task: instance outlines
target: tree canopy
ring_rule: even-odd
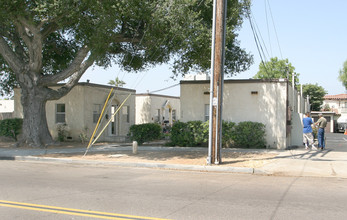
[[[343,63],[343,67],[339,72],[339,76],[338,78],[342,83],[346,90],[347,90],[347,60]]]
[[[173,75],[184,74],[194,70],[204,71],[210,68],[210,54],[213,4],[211,0],[110,0],[1,0],[0,5],[0,84],[2,93],[11,92],[12,87],[18,85],[21,89],[21,100],[24,115],[23,126],[23,138],[26,142],[38,146],[48,142],[52,139],[48,131],[45,116],[45,103],[49,100],[56,100],[67,94],[78,82],[82,75],[90,66],[95,65],[106,67],[115,64],[127,71],[139,71],[160,64],[172,62]],[[236,32],[249,9],[250,0],[229,0],[227,6],[227,22],[225,73],[231,75],[248,69],[252,61],[252,56],[240,48]],[[54,85],[66,79],[66,83],[56,90],[50,89],[50,85]]]
[[[108,84],[114,86],[119,87],[123,87],[126,83],[118,78],[117,76],[115,79],[116,80],[109,80]]]
[[[260,63],[259,65],[259,69],[258,73],[252,78],[259,79],[270,79],[287,78],[291,83],[292,81],[292,76],[294,73],[295,85],[298,85],[299,81],[298,75],[299,76],[300,74],[295,72],[295,69],[290,62],[286,59],[280,60],[276,57],[270,59],[270,61],[264,63]]]
[[[305,98],[308,94],[309,98],[309,102],[311,106],[311,110],[314,111],[320,111],[323,103],[324,97],[327,93],[327,92],[324,88],[320,86],[316,83],[317,84],[304,84],[303,87],[303,95]]]
[[[34,1],[20,0],[2,0],[0,4],[0,55],[2,92],[8,92],[7,86],[13,86],[16,80],[21,83],[17,73],[27,64],[37,73],[40,83],[50,82],[55,83],[70,77],[78,79],[87,67],[93,64],[108,67],[113,63],[128,71],[139,71],[158,64],[167,63],[171,60],[173,64],[173,71],[175,75],[184,74],[192,70],[204,71],[210,68],[210,55],[212,19],[212,0],[197,0],[193,1],[179,0],[175,1],[151,0],[86,1],[72,0],[38,0]],[[252,57],[239,47],[235,31],[240,27],[243,18],[249,7],[249,0],[238,1],[234,0],[228,2],[228,7],[225,73],[231,75],[246,70],[252,62]],[[76,69],[80,70],[78,75]],[[83,69],[80,64],[84,64]]]

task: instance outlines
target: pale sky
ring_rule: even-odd
[[[334,0],[330,1],[316,0],[253,0],[252,11],[258,36],[262,40],[261,44],[266,56],[263,61],[269,61],[271,57],[277,57],[280,59],[288,59],[291,64],[295,67],[295,72],[300,73],[299,79],[301,84],[316,83],[321,86],[331,95],[345,93],[345,89],[337,78],[344,61],[347,60],[347,1],[343,0]],[[89,79],[91,83],[106,84],[112,79],[119,78],[126,82],[125,88],[135,89],[139,93],[151,92],[172,86],[179,83],[179,79],[175,81],[171,79],[172,73],[168,66],[164,65],[139,73],[125,73],[120,71],[116,66],[106,70],[95,67],[89,69],[81,79],[81,81],[85,81]],[[245,19],[239,34],[238,40],[241,42],[241,47],[254,56],[254,63],[249,70],[232,77],[234,79],[245,79],[252,78],[257,72],[261,61],[250,25],[249,19]],[[169,89],[154,94],[179,96],[179,85]]]

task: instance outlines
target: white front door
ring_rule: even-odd
[[[114,115],[114,114],[116,111],[118,107],[118,105],[112,105],[110,110],[111,120],[109,127],[109,132],[110,136],[112,136],[117,135],[118,131],[118,127],[117,125],[118,119],[117,121],[118,116],[117,115],[119,114]]]

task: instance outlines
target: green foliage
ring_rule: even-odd
[[[266,146],[265,136],[266,134],[265,129],[265,125],[261,123],[255,122],[246,121],[244,122],[240,122],[235,128],[233,136],[233,140],[235,145],[235,147],[248,148],[265,148]]]
[[[43,99],[35,99],[35,105],[42,106],[49,100],[57,100],[66,95],[78,82],[88,68],[95,65],[106,68],[114,64],[126,71],[131,72],[143,71],[161,64],[171,64],[174,76],[184,74],[193,71],[203,72],[210,69],[210,65],[213,0],[194,1],[182,0],[118,0],[114,1],[42,0],[30,1],[18,0],[0,0],[0,94],[10,92],[13,87],[17,85],[22,89],[22,103],[24,110],[34,107],[34,102],[24,102],[39,94]],[[250,0],[232,0],[227,3],[225,57],[225,74],[232,75],[247,70],[253,62],[252,56],[242,49],[237,38],[239,29],[250,8]],[[35,143],[41,142],[47,139],[44,133],[32,134],[36,137],[27,137],[25,132],[23,138],[29,140],[36,139]],[[31,115],[27,114],[24,124],[26,131],[35,126]],[[57,90],[51,88],[66,79],[66,84]],[[44,122],[43,126],[48,127]],[[43,129],[48,132],[48,128]]]
[[[16,55],[23,56],[21,60],[27,62],[29,59],[43,65],[39,72],[43,75],[63,75],[65,69],[69,68],[83,47],[87,46],[90,51],[89,57],[96,65],[107,67],[114,62],[126,71],[140,71],[157,64],[168,63],[172,58],[174,74],[186,73],[193,69],[202,71],[210,68],[210,58],[213,0],[196,1],[148,0],[87,1],[66,0],[44,1],[35,1],[35,4],[29,1],[1,0],[0,5],[0,35]],[[252,56],[243,50],[236,39],[237,32],[250,8],[250,0],[242,0],[238,1],[229,1],[227,5],[227,21],[225,73],[231,75],[248,69],[253,61]],[[5,52],[0,50],[0,60],[1,74],[8,78],[2,82],[14,86],[14,74],[18,74],[12,68],[11,62]],[[42,54],[36,54],[35,59],[39,58],[43,60],[35,60],[31,56],[33,47],[29,43],[23,31],[29,24],[30,30],[27,30],[33,38],[42,39]],[[63,78],[71,77],[68,75]]]
[[[339,78],[338,76],[339,82],[340,80],[347,91],[347,60],[343,63],[343,67],[339,72]]]
[[[88,136],[87,135],[88,129],[87,125],[86,127],[84,127],[80,134],[79,135],[79,136],[81,143],[84,143],[88,141]]]
[[[241,122],[237,125],[233,122],[229,122],[223,121],[222,128],[222,147],[229,147],[252,148],[265,148],[265,127],[262,123],[252,122]],[[209,122],[194,121],[190,121],[186,123],[182,122],[177,122],[173,125],[171,133],[171,142],[168,144],[171,146],[187,146],[191,147],[198,146],[202,146],[207,144],[209,136]]]
[[[226,147],[227,148],[232,146],[233,142],[233,137],[236,124],[234,122],[230,122],[224,121],[222,123],[222,147]]]
[[[155,123],[148,123],[144,124],[132,125],[129,130],[129,135],[131,140],[133,141],[137,141],[139,145],[143,144],[144,142],[156,140],[160,139],[162,134],[162,129],[160,125]]]
[[[3,136],[10,137],[17,141],[17,137],[20,133],[22,127],[23,119],[18,118],[15,118],[11,119],[5,119],[0,121],[0,136]]]
[[[317,139],[318,137],[318,127],[316,126],[312,126],[312,132],[314,139]]]
[[[258,73],[252,78],[259,79],[270,79],[287,78],[288,76],[289,81],[292,82],[292,76],[294,73],[295,85],[298,85],[299,81],[298,75],[299,76],[300,74],[295,72],[295,68],[292,65],[288,60],[288,59],[283,60],[279,60],[276,56],[275,58],[271,58],[271,60],[270,61],[265,63],[265,65],[262,63],[259,64],[259,69]]]
[[[322,109],[324,111],[331,111],[331,109],[329,105],[330,104],[325,104]]]
[[[66,138],[68,134],[67,129],[67,125],[65,124],[58,124],[57,126],[58,140],[62,142],[65,141]]]
[[[110,85],[118,87],[122,87],[127,83],[121,80],[117,77],[116,76],[115,80],[111,80],[107,83]]]
[[[171,131],[171,141],[168,145],[175,146],[199,146],[202,144],[207,142],[208,138],[208,122],[196,121],[190,121],[186,123],[182,122],[178,122],[174,123],[174,124]]]
[[[314,111],[320,111],[323,103],[324,97],[327,93],[325,89],[317,84],[307,84],[303,85],[303,95],[305,98],[308,94],[309,96],[309,101],[311,105],[311,110]]]

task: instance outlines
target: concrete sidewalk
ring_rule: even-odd
[[[330,177],[347,178],[347,152],[340,152],[328,149],[323,151],[319,150],[312,150],[308,151],[304,149],[297,149],[295,150],[287,150],[282,152],[277,156],[277,160],[272,163],[267,164],[260,169],[261,172],[273,175],[298,176]]]
[[[42,149],[0,148],[0,159],[5,160],[37,161],[44,162],[76,163],[79,164],[99,164],[129,167],[159,168],[163,169],[186,170],[213,172],[221,172],[244,173],[269,175],[292,176],[330,177],[347,178],[347,152],[340,152],[330,149],[322,151],[319,150],[315,151],[312,150],[308,151],[300,148],[292,150],[276,150],[236,149],[223,149],[222,154],[227,151],[232,152],[275,153],[277,156],[263,166],[255,168],[251,167],[239,167],[215,165],[207,166],[209,165],[170,164],[161,163],[159,160],[152,163],[145,163],[130,159],[125,162],[94,160],[82,160],[48,156],[44,156],[48,154],[64,154],[81,153],[85,152],[86,148],[64,148]],[[187,152],[198,151],[207,152],[206,148],[159,147],[153,147],[147,146],[145,147],[139,147],[138,151],[173,151],[183,155]],[[115,150],[120,151],[131,151],[131,146],[106,145],[93,147],[87,152],[110,152]]]

